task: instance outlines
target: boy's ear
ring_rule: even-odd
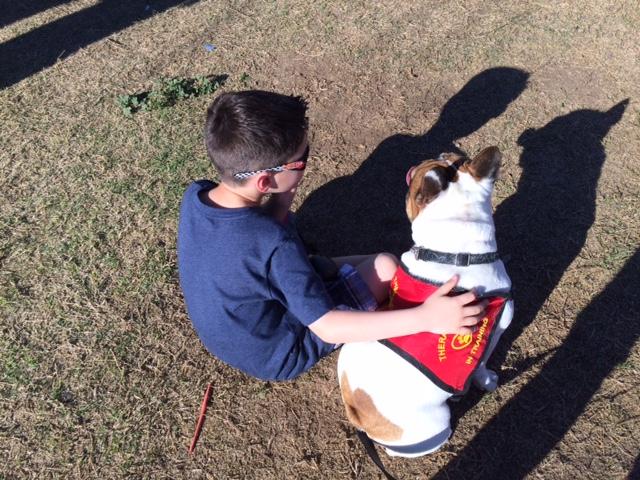
[[[271,176],[265,172],[266,173],[261,173],[257,175],[256,182],[256,187],[260,193],[264,194],[268,193],[270,188],[272,187]]]

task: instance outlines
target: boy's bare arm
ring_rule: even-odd
[[[330,343],[342,343],[377,340],[427,331],[438,334],[453,333],[465,335],[472,332],[472,328],[483,318],[487,301],[474,305],[467,305],[475,300],[475,294],[470,292],[454,297],[446,296],[457,282],[456,276],[442,286],[421,305],[410,309],[370,312],[332,310],[310,325],[310,329],[324,341]]]

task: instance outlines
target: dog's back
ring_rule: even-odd
[[[502,262],[489,254],[496,252],[495,230],[492,216],[491,195],[500,160],[500,154],[496,147],[489,147],[472,160],[450,154],[442,155],[438,160],[424,162],[408,175],[407,213],[412,223],[412,234],[415,248],[403,254],[401,259],[405,270],[411,276],[438,284],[444,283],[456,273],[460,278],[457,286],[467,290],[473,289],[480,295],[491,293],[507,294],[512,285]],[[402,357],[380,342],[362,342],[343,345],[338,362],[338,372],[343,399],[349,420],[377,442],[391,447],[388,451],[391,455],[417,456],[437,450],[451,434],[449,408],[446,401],[452,394],[441,388]],[[487,348],[486,359],[495,346],[500,335],[509,324],[513,313],[513,304],[508,300]],[[494,389],[498,379],[481,362],[473,379],[484,389]]]

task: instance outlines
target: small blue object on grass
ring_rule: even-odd
[[[205,43],[204,46],[205,50],[207,50],[209,52],[213,52],[216,48],[216,46],[212,44],[208,43]]]

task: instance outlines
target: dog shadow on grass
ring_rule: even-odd
[[[101,40],[136,23],[176,6],[188,6],[200,0],[103,0],[95,4],[47,23],[0,44],[0,89],[8,87],[48,67],[96,41]],[[0,27],[4,26],[52,8],[69,2],[69,0],[44,0],[27,2],[11,2],[17,5],[7,6],[0,10]],[[123,48],[127,48],[114,40],[115,44]]]
[[[540,129],[525,131],[518,140],[523,149],[521,157],[522,174],[516,193],[496,208],[495,218],[499,249],[512,257],[507,268],[513,281],[516,310],[512,324],[503,336],[488,364],[500,365],[514,342],[533,320],[568,268],[583,248],[589,230],[595,219],[597,185],[606,156],[602,142],[609,131],[621,118],[628,104],[626,99],[607,111],[579,110],[556,118]],[[640,333],[637,316],[640,306],[639,288],[640,254],[639,250],[630,259],[614,279],[576,318],[558,318],[557,334],[564,336],[565,324],[571,322],[571,330],[534,378],[502,408],[435,478],[523,478],[536,467],[563,437],[582,413],[605,379],[617,365],[625,361]],[[475,391],[453,408],[456,417],[473,406],[481,395]],[[501,372],[501,382],[506,383],[529,366],[525,362],[510,372]],[[551,321],[544,328],[554,328]]]

